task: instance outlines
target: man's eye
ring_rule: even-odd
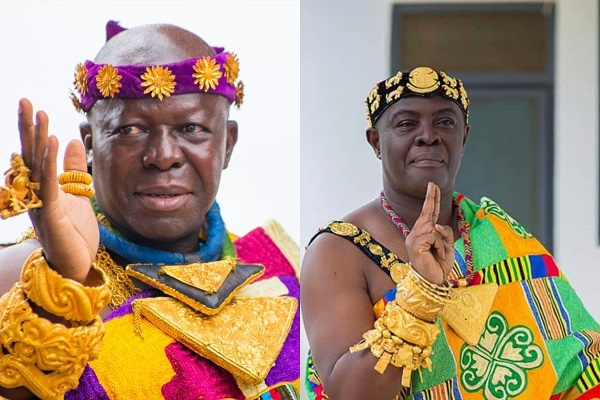
[[[454,126],[455,124],[453,120],[449,119],[442,119],[439,123],[440,125],[447,126]]]
[[[143,132],[140,128],[133,126],[127,126],[125,127],[119,128],[117,132],[120,134],[125,135],[133,135],[138,134]]]
[[[414,121],[410,120],[401,120],[397,125],[397,127],[404,128],[412,127],[416,125]]]
[[[186,133],[194,133],[199,134],[205,131],[205,129],[199,125],[195,124],[185,124],[182,130]]]

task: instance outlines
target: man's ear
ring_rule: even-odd
[[[233,149],[238,139],[238,125],[236,121],[229,120],[231,121],[227,121],[226,144],[224,164],[223,169],[227,168]]]
[[[91,125],[86,121],[81,122],[79,126],[81,138],[85,148],[86,154],[86,159],[88,167],[88,171],[91,175],[91,169],[93,160],[92,141],[92,132]]]
[[[378,159],[381,159],[380,136],[378,131],[377,128],[371,127],[366,130],[366,137],[367,141],[371,146],[373,149],[375,154]]]
[[[462,147],[462,151],[461,155],[464,155],[465,148],[468,141],[470,130],[470,125],[466,125],[465,129],[465,133],[463,139]]]

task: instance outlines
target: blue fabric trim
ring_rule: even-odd
[[[155,249],[133,243],[123,237],[117,235],[101,224],[99,224],[100,234],[100,243],[112,251],[132,262],[139,263],[148,263],[181,264],[185,263],[185,258],[183,254],[179,253],[173,253]],[[210,262],[219,259],[222,251],[226,232],[225,225],[220,213],[220,209],[216,201],[215,201],[206,215],[208,232],[206,243],[199,243],[198,255],[202,262]]]

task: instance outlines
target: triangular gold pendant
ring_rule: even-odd
[[[235,268],[236,262],[234,258],[228,258],[208,263],[197,263],[185,265],[168,265],[161,267],[159,273],[167,275],[186,284],[209,293],[216,293],[219,289],[233,268]]]
[[[445,306],[440,316],[465,342],[472,346],[477,345],[496,295],[498,291],[498,285],[494,283],[483,284],[456,288],[454,294],[455,298],[451,303]]]

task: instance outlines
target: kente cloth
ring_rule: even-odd
[[[591,399],[600,397],[600,326],[589,314],[551,255],[533,235],[490,199],[484,197],[478,205],[460,193],[456,195],[466,220],[470,225],[470,235],[475,275],[470,285],[483,285],[494,281],[499,287],[477,345],[471,346],[465,343],[444,320],[436,319],[441,331],[433,345],[432,371],[424,370],[412,372],[410,393],[407,398],[416,400],[459,399]],[[330,232],[350,241],[388,274],[390,262],[401,262],[396,255],[379,243],[365,231],[350,224],[353,229],[334,229],[340,221],[331,223],[317,234]],[[310,400],[327,399],[312,359],[309,353],[305,386]],[[455,279],[466,274],[466,266],[463,239],[455,241],[455,264],[450,277]],[[388,292],[373,307],[376,318],[380,316],[387,302],[395,299],[396,287]]]
[[[296,310],[290,331],[276,360],[263,381],[249,383],[207,359],[200,356],[156,327],[144,317],[136,319],[132,311],[133,300],[165,295],[156,289],[147,289],[130,298],[122,305],[111,312],[105,319],[106,332],[99,357],[86,366],[78,387],[66,393],[65,400],[103,399],[107,400],[136,399],[153,400],[157,399],[176,400],[219,400],[228,399],[299,400],[300,368],[299,341],[299,310]],[[246,235],[233,240],[238,259],[241,263],[262,264],[265,268],[265,274],[254,283],[262,288],[269,287],[268,293],[293,297],[299,302],[299,256],[289,249],[298,246],[294,243],[284,243],[273,228],[274,221],[270,221],[265,226],[254,229]],[[270,332],[256,332],[254,337],[268,339]],[[135,323],[140,325],[142,337],[135,333]]]

